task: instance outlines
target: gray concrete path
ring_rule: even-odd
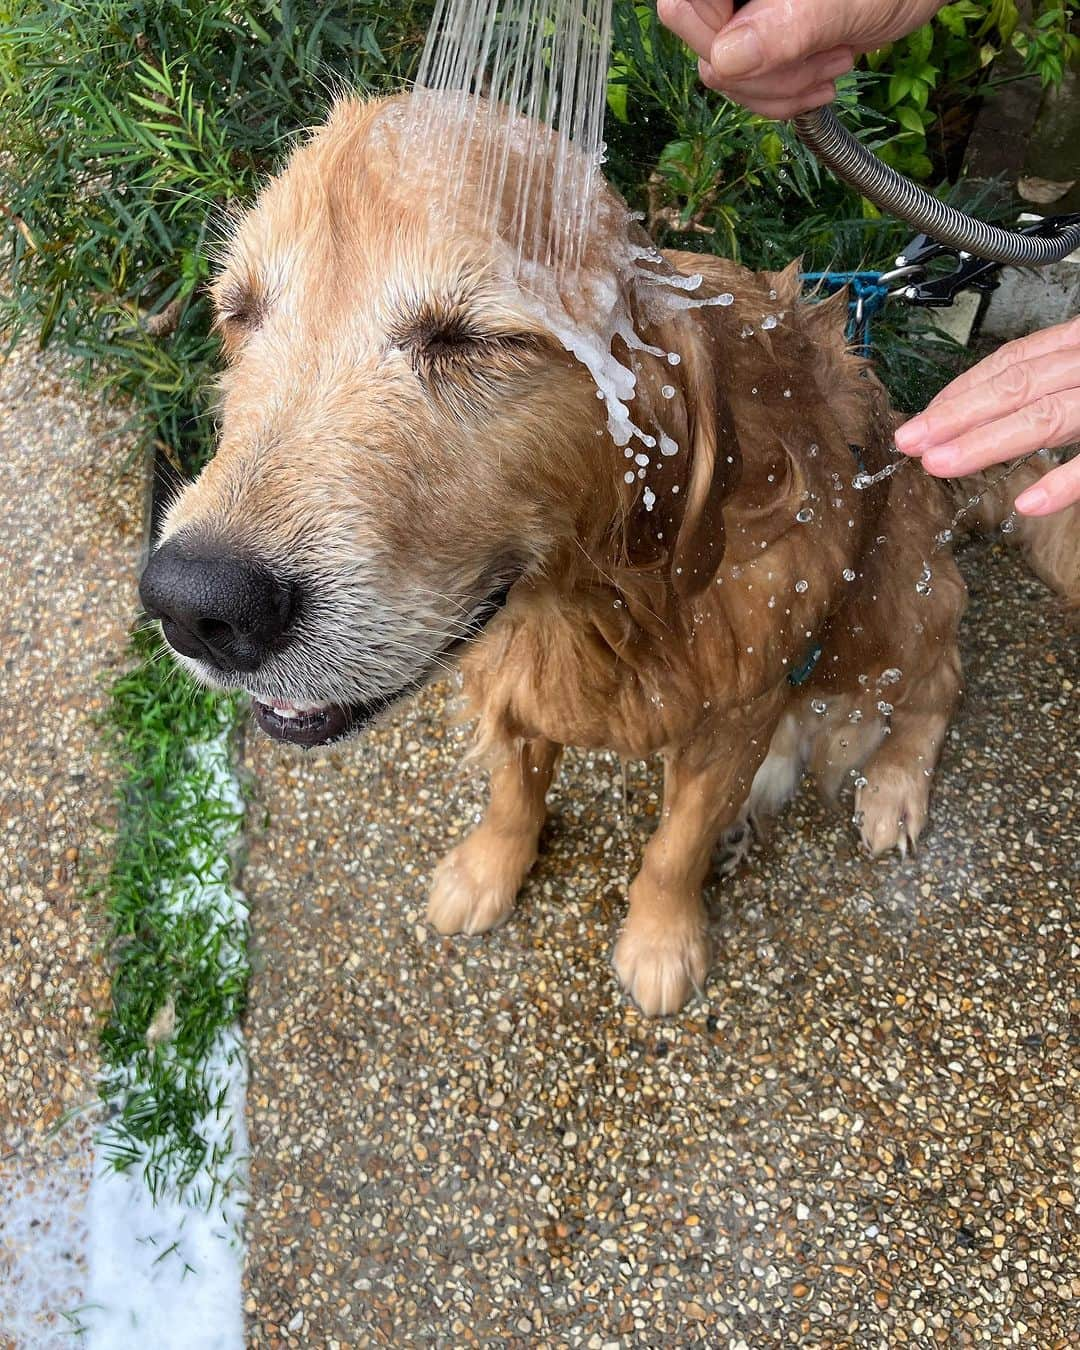
[[[247,1302],[252,1346],[585,1346],[836,1347],[1073,1345],[1080,1312],[1077,1134],[1080,1093],[1076,641],[1048,593],[1001,546],[977,545],[964,556],[973,601],[963,635],[970,695],[946,748],[929,828],[918,858],[872,863],[857,852],[850,823],[804,794],[745,870],[710,893],[717,960],[704,997],[669,1023],[646,1023],[625,1000],[608,965],[630,875],[659,806],[657,773],[634,770],[625,821],[619,767],[605,756],[570,755],[557,784],[542,857],[509,926],[481,940],[440,940],[422,922],[430,868],[477,816],[482,787],[457,770],[462,735],[448,727],[435,691],[361,743],[306,760],[250,734],[246,753],[258,804],[245,888],[254,913],[256,974],[249,1020],[254,1188]]]
[[[107,861],[111,827],[111,786],[94,721],[103,709],[110,677],[123,661],[126,632],[135,611],[135,577],[142,532],[142,474],[117,475],[126,453],[116,434],[119,418],[105,419],[63,378],[59,365],[22,348],[0,364],[0,458],[5,478],[0,550],[0,1030],[0,1344],[40,1349],[70,1342],[72,1327],[60,1314],[81,1301],[79,1200],[90,1171],[89,1130],[76,1126],[51,1142],[46,1138],[65,1113],[95,1098],[95,1036],[109,985],[99,951],[101,928],[84,897],[88,883]]]

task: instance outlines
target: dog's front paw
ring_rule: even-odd
[[[530,860],[522,860],[512,847],[487,838],[481,829],[443,858],[435,871],[427,909],[428,921],[441,933],[474,935],[489,931],[504,922],[511,914],[517,894],[528,868]]]
[[[857,789],[855,798],[856,818],[864,847],[874,858],[897,848],[903,857],[913,851],[927,820],[929,795],[929,780],[919,771],[914,774],[905,769],[891,766],[874,772],[873,766],[866,771],[866,783]]]
[[[613,963],[622,984],[646,1016],[664,1016],[679,1012],[693,990],[700,990],[704,984],[710,967],[710,948],[700,901],[687,905],[689,913],[674,920],[650,916],[635,918],[632,911],[616,945]]]

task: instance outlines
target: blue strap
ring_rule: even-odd
[[[864,355],[870,354],[872,321],[883,308],[891,292],[888,285],[882,284],[882,272],[852,272],[827,271],[803,273],[802,279],[805,284],[819,287],[831,295],[848,286],[852,293],[849,307],[848,340],[857,346]]]
[[[823,649],[820,645],[816,645],[811,651],[803,665],[790,673],[787,680],[793,687],[798,688],[806,684],[814,673],[820,661]]]

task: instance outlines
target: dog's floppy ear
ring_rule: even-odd
[[[673,550],[673,584],[677,593],[687,599],[701,591],[711,582],[723,558],[726,544],[722,506],[737,486],[742,464],[731,411],[718,383],[707,323],[696,323],[690,341],[683,337],[679,347],[682,359],[677,371],[686,412],[688,461],[682,489],[683,507]]]

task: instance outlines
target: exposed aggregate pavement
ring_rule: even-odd
[[[917,858],[874,863],[859,854],[849,819],[804,793],[739,874],[709,892],[716,960],[704,997],[670,1021],[646,1022],[621,994],[609,963],[630,875],[659,808],[657,770],[631,765],[625,815],[621,769],[609,756],[570,753],[555,787],[540,859],[509,925],[481,939],[441,939],[424,926],[425,887],[434,862],[475,820],[483,786],[458,767],[464,734],[445,719],[443,691],[432,691],[358,743],[306,759],[249,732],[246,755],[257,798],[245,889],[254,913],[256,971],[249,1019],[254,1197],[246,1307],[254,1346],[830,1346],[1071,1346],[1080,1325],[1078,879],[1076,638],[1050,596],[1000,544],[970,547],[962,561],[974,593],[963,635],[969,695],[945,751],[929,826]]]

